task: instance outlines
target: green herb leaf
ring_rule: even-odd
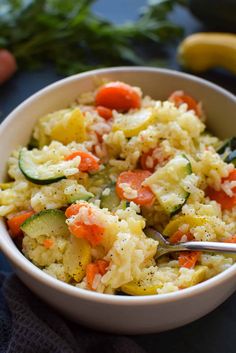
[[[58,0],[0,0],[0,46],[4,47],[13,52],[21,68],[36,68],[47,62],[52,62],[60,73],[71,74],[93,68],[126,64],[143,65],[144,61],[135,48],[141,43],[148,47],[150,43],[165,43],[182,36],[182,29],[168,20],[168,14],[179,0],[149,0],[146,6],[141,9],[140,16],[137,21],[129,22],[119,25],[115,25],[92,12],[91,5],[97,0],[68,0],[64,1]]]

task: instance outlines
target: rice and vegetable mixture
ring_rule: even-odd
[[[190,240],[229,242],[236,242],[236,137],[223,142],[206,132],[204,107],[182,91],[176,91],[163,102],[143,95],[141,89],[121,82],[110,82],[100,85],[95,92],[82,94],[69,108],[53,112],[40,118],[34,127],[29,144],[12,152],[8,164],[9,181],[0,184],[0,215],[5,217],[10,233],[26,257],[49,275],[78,287],[103,293],[138,295],[147,295],[173,292],[192,286],[213,276],[234,264],[234,257],[214,253],[188,252],[171,253],[154,260],[158,247],[157,241],[145,235],[145,227],[151,226],[160,231],[173,243]]]

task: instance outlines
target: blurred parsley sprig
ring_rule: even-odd
[[[92,10],[92,6],[97,0],[0,0],[0,47],[4,47],[12,51],[16,58],[20,67],[29,68],[36,68],[47,62],[52,62],[60,73],[71,74],[93,68],[129,64],[141,65],[145,63],[135,49],[139,43],[164,43],[177,38],[182,35],[182,29],[168,20],[168,14],[179,0],[149,0],[146,6],[141,9],[139,18],[135,21],[131,21],[121,25],[116,25],[95,14]]]

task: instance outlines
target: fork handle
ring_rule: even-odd
[[[190,250],[210,251],[220,252],[227,253],[236,253],[236,243],[232,243],[212,242],[207,242],[192,241],[184,243],[182,243],[178,245],[179,249],[179,251]]]

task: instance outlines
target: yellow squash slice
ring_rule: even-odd
[[[145,129],[151,124],[155,122],[155,117],[151,109],[145,108],[133,113],[124,114],[119,114],[114,123],[113,126],[112,130],[115,131],[119,130],[123,131],[125,136],[129,138],[138,135],[141,131]]]
[[[71,236],[71,241],[64,255],[63,259],[63,263],[65,268],[65,272],[69,274],[76,282],[80,282],[83,278],[85,275],[86,267],[91,261],[91,250],[90,246],[86,240],[77,238],[73,236]]]
[[[207,223],[207,221],[206,217],[200,216],[185,215],[178,217],[175,219],[170,221],[163,231],[163,234],[168,237],[175,233],[179,228],[180,227],[185,224],[189,225],[190,228],[201,226]]]
[[[51,138],[52,140],[56,140],[64,144],[68,144],[73,141],[78,142],[82,142],[86,140],[86,130],[85,117],[79,109],[76,109],[72,111],[72,113],[68,116],[66,116],[62,119],[56,124],[54,126],[51,131]]]

